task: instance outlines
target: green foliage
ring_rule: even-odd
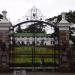
[[[66,14],[66,19],[69,21],[67,22],[74,23],[75,23],[75,11],[71,11],[67,13]],[[75,37],[73,36],[72,35],[74,31],[75,33],[75,28],[74,27],[70,28],[70,38],[75,45]]]
[[[67,21],[71,23],[75,23],[75,11],[72,12],[71,10],[70,12],[66,13],[66,17]]]

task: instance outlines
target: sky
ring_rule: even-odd
[[[9,13],[7,13],[8,18],[10,18],[10,20],[13,24],[15,22],[23,16],[27,14],[25,13],[34,6],[40,10],[43,14],[45,16],[47,17],[45,18],[49,18],[60,14],[63,12],[67,12],[71,10],[73,10],[74,12],[75,8],[75,0],[0,0],[0,13],[4,10],[5,10]]]

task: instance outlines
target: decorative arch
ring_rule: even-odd
[[[43,25],[43,23],[55,28],[58,28],[57,25],[52,24],[48,22],[36,20],[31,20],[27,21],[21,22],[13,26],[14,28],[23,24],[28,23],[42,23]]]

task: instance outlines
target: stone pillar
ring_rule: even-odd
[[[64,12],[60,15],[62,15],[62,19],[59,23],[58,25],[59,29],[59,47],[61,51],[62,49],[63,53],[61,55],[60,60],[61,58],[61,63],[60,61],[61,65],[60,63],[59,68],[61,71],[67,71],[65,72],[69,71],[68,72],[70,71],[70,65],[71,67],[70,62],[69,56],[71,56],[69,54],[71,50],[70,51],[69,40],[69,28],[71,24],[65,19],[65,12]],[[62,69],[60,69],[60,68],[61,68]]]
[[[13,75],[26,75],[26,70],[14,70],[13,73]]]
[[[9,28],[12,24],[11,25],[10,21],[8,21],[6,17],[7,11],[2,11],[3,15],[3,19],[1,19],[0,24],[0,41],[1,39],[0,44],[0,50],[1,48],[0,53],[0,71],[4,71],[2,72],[7,71],[9,71]],[[1,41],[2,41],[2,42],[1,43]]]

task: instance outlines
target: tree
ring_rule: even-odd
[[[75,11],[70,11],[66,13],[66,18],[65,18],[68,22],[73,23],[75,23]],[[75,36],[72,36],[72,35],[75,30],[74,26],[73,28],[70,28],[69,33],[70,31],[70,36],[69,34],[70,40],[72,40],[72,41],[75,45]],[[59,16],[55,16],[53,17],[48,19],[48,21],[53,21],[56,17],[57,19],[56,25],[57,24],[59,23],[61,19],[61,15],[57,15]],[[57,36],[57,35],[59,31],[58,29],[55,29],[55,32],[51,35],[53,36]],[[73,32],[72,32],[72,31],[73,31]]]
[[[70,36],[69,36],[73,43],[75,44],[75,36],[73,36],[71,35],[75,32],[75,28],[73,27],[69,29],[71,30],[68,32],[70,32]]]
[[[16,31],[16,32],[21,33],[22,31],[21,26],[19,25]]]
[[[35,23],[30,25],[25,29],[22,31],[25,32],[35,33],[38,32],[36,33],[45,32],[44,30],[43,32],[44,25],[41,23]]]
[[[3,19],[3,15],[1,13],[0,15],[0,19]]]

